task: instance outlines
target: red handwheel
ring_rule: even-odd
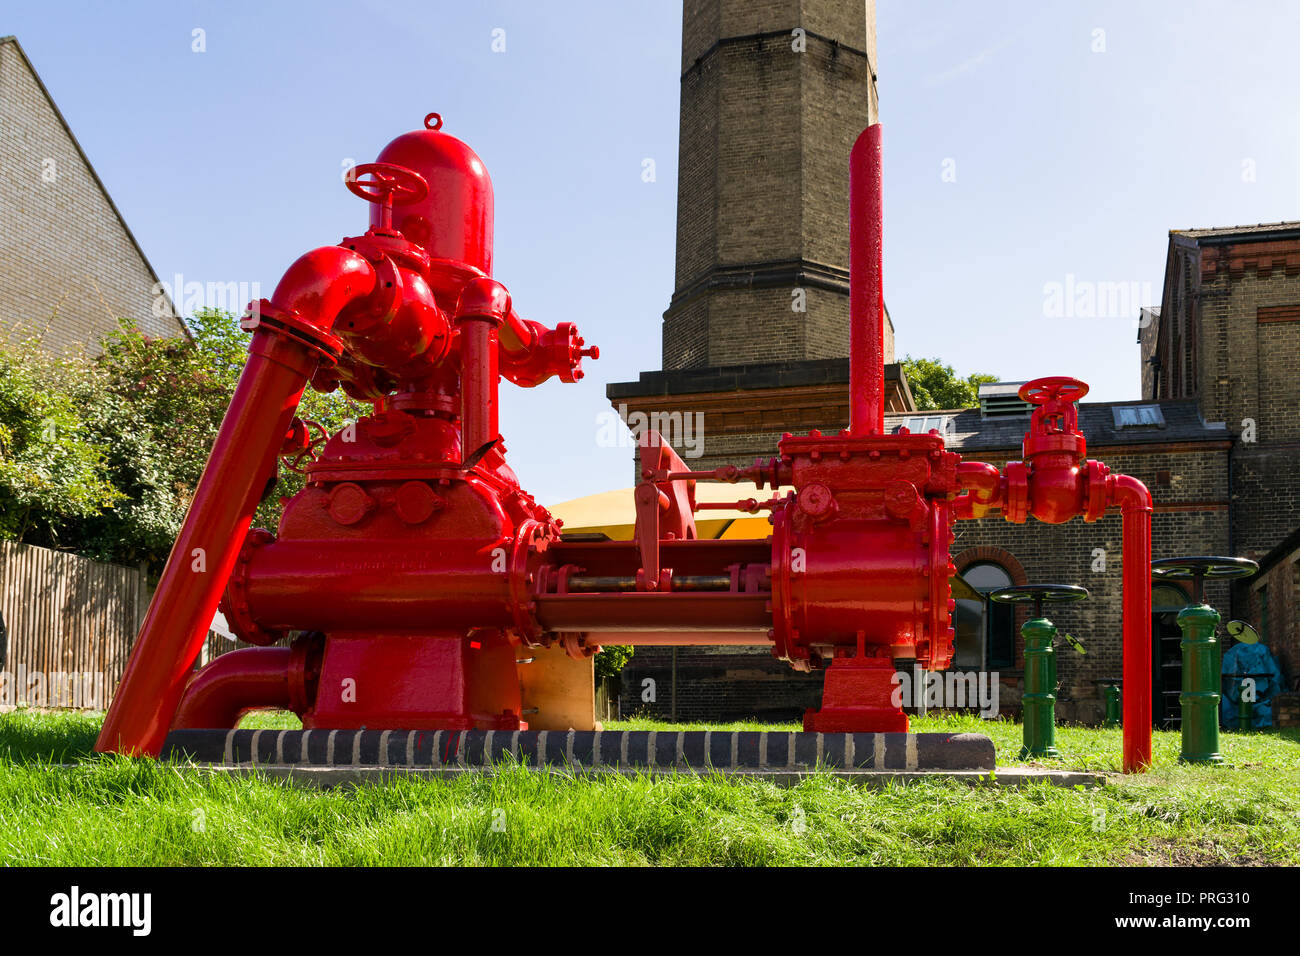
[[[1021,386],[1018,393],[1022,400],[1038,406],[1053,401],[1078,402],[1089,393],[1089,386],[1080,380],[1064,376],[1055,376],[1035,379]]]
[[[429,188],[426,180],[418,173],[406,167],[385,163],[367,163],[352,167],[345,176],[345,183],[349,191],[358,197],[381,206],[381,229],[391,232],[391,209],[393,205],[402,205],[420,201],[428,195]]]

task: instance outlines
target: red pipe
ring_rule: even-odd
[[[670,631],[639,632],[635,631],[586,631],[587,644],[599,644],[641,646],[754,646],[771,647],[771,640],[765,631],[710,631],[692,632]]]
[[[1002,475],[998,468],[992,464],[975,461],[962,461],[957,466],[958,483],[965,493],[958,496],[954,501],[954,517],[963,520],[983,518],[990,509],[1000,504],[1002,496]]]
[[[882,231],[883,217],[881,131],[879,123],[868,127],[857,139],[850,153],[850,432],[853,436],[884,433],[884,311],[882,285]]]
[[[279,285],[269,305],[299,326],[296,334],[286,334],[272,324],[259,324],[250,343],[249,356],[186,517],[152,600],[117,693],[94,749],[157,756],[161,747],[258,504],[276,468],[276,459],[305,386],[320,362],[320,353],[303,337],[303,326],[327,335],[340,310],[372,293],[375,271],[361,255],[339,247],[328,247],[307,253],[292,265]]]
[[[368,296],[375,287],[376,273],[372,264],[360,254],[340,246],[326,246],[309,251],[297,259],[284,273],[270,301],[275,308],[296,315],[323,332],[328,332],[339,313],[348,306]]]
[[[460,331],[461,381],[461,421],[463,454],[469,456],[499,436],[498,404],[499,368],[498,338],[501,326],[511,312],[510,296],[500,283],[485,276],[470,281],[462,292],[456,307],[456,323]]]
[[[242,713],[258,708],[271,707],[285,710],[292,709],[289,674],[293,653],[288,647],[238,649],[223,655],[196,673],[186,689],[177,709],[172,727],[178,729],[235,728]]]
[[[1123,764],[1125,773],[1141,772],[1152,763],[1151,560],[1151,530],[1152,500],[1149,491],[1141,481],[1126,475],[1115,475],[1108,480],[1111,502],[1121,507],[1123,522]]]
[[[524,319],[512,308],[506,313],[499,336],[502,350],[509,358],[520,360],[527,357],[537,345],[540,339],[539,325]]]

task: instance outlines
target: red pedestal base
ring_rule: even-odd
[[[807,710],[804,719],[804,730],[810,732],[907,732],[909,728],[908,715],[899,707],[891,701],[897,689],[893,679],[895,668],[890,657],[836,658],[826,671],[822,707],[819,711]]]
[[[302,716],[304,728],[367,729],[515,730],[528,728],[521,718],[520,688],[516,668],[516,648],[497,631],[462,635],[331,635],[327,638],[314,707]]]

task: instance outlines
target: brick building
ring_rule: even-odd
[[[688,464],[702,469],[774,455],[781,433],[838,430],[847,424],[847,157],[853,138],[875,117],[873,4],[816,0],[740,4],[725,0],[686,0],[683,25],[681,161],[676,289],[664,318],[663,371],[643,372],[637,382],[610,384],[606,393],[621,413],[702,414],[707,435]],[[1300,222],[1273,226],[1172,232],[1162,303],[1143,312],[1134,363],[1140,363],[1142,390],[1138,401],[1080,404],[1080,425],[1091,456],[1146,482],[1153,495],[1153,555],[1236,554],[1274,561],[1258,582],[1207,587],[1207,599],[1227,616],[1253,615],[1293,683],[1300,675],[1297,593],[1300,541],[1287,552],[1283,542],[1300,518]],[[1028,582],[1080,583],[1091,591],[1088,601],[1053,610],[1053,619],[1087,645],[1087,656],[1061,648],[1057,713],[1063,720],[1096,721],[1103,713],[1101,680],[1121,676],[1121,520],[1118,513],[1095,523],[1011,525],[996,514],[959,524],[952,554],[961,578],[977,592]],[[797,675],[763,648],[640,648],[623,673],[624,710],[680,719],[793,719],[820,703],[822,675]],[[888,428],[939,429],[952,451],[1000,466],[1019,457],[1029,412],[1011,383],[983,388],[978,409],[917,413],[900,367],[887,366]],[[967,593],[957,607],[954,669],[996,672],[1002,713],[1017,712],[1023,674],[1022,612],[991,604]],[[1155,721],[1176,726],[1181,669],[1176,614],[1188,597],[1177,585],[1154,582],[1152,625]],[[819,120],[783,125],[757,120],[795,107]],[[793,54],[789,36],[806,25],[807,50]],[[642,681],[649,676],[658,688],[654,703],[641,702]],[[807,315],[790,310],[806,287]]]
[[[1300,337],[1300,221],[1223,228],[1176,230],[1170,233],[1162,306],[1141,329],[1144,397],[1195,399],[1207,419],[1225,422],[1233,440],[1227,474],[1229,511],[1227,552],[1261,561],[1260,575],[1233,585],[1232,613],[1250,619],[1275,655],[1295,690],[1300,679],[1300,540]]]
[[[132,318],[149,334],[164,336],[184,334],[183,327],[165,298],[164,318],[153,314],[157,276],[15,36],[0,38],[0,166],[6,173],[0,180],[0,340],[10,345],[34,338],[50,352],[96,352],[101,336],[117,327],[119,318]]]

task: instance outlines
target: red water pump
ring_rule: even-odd
[[[367,233],[308,253],[290,267],[271,298],[251,305],[242,323],[253,334],[247,363],[96,748],[157,755],[170,728],[230,728],[253,707],[290,708],[308,729],[525,729],[517,671],[521,647],[559,645],[580,658],[607,644],[766,645],[798,670],[826,669],[823,705],[804,719],[809,731],[907,731],[907,716],[891,702],[896,658],[942,670],[952,658],[951,526],[998,509],[1009,521],[1094,519],[1119,506],[1124,520],[1125,769],[1150,763],[1150,497],[1143,484],[1087,459],[1074,404],[1088,388],[1074,379],[1040,379],[1021,390],[1035,407],[1022,459],[1000,470],[947,451],[940,435],[884,432],[879,126],[864,131],[851,153],[851,421],[837,435],[784,436],[776,457],[750,466],[693,473],[653,431],[642,437],[634,541],[565,538],[557,522],[523,490],[507,462],[497,422],[500,378],[523,387],[582,378],[581,359],[599,357],[567,322],[550,328],[519,316],[505,287],[492,277],[493,188],[480,158],[430,114],[423,129],[404,134],[349,176],[348,189],[373,204]],[[754,540],[700,540],[695,534],[695,483],[744,479],[774,494],[735,506],[771,512],[772,535]],[[374,403],[374,413],[331,436],[294,415],[307,384]],[[274,479],[280,458],[306,466],[307,487],[287,502],[277,534],[250,528],[253,511]],[[192,670],[219,602],[235,634],[251,645]]]

